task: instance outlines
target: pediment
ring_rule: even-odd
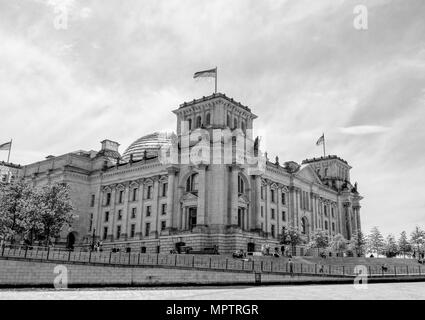
[[[321,180],[320,179],[317,175],[316,173],[310,165],[305,165],[307,166],[303,166],[301,169],[295,176],[301,179],[306,180],[310,182],[315,183],[322,184]]]
[[[198,196],[193,193],[189,192],[187,192],[180,198],[180,202],[191,201],[196,201],[198,200]]]
[[[239,194],[238,201],[243,203],[248,204],[250,203],[249,199],[245,194],[241,194],[240,196]]]

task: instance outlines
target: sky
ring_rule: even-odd
[[[355,28],[358,1],[330,0],[142,0],[85,0],[0,0],[0,144],[13,139],[11,163],[27,164],[44,159],[47,155],[60,155],[71,151],[100,149],[100,141],[107,138],[119,142],[121,153],[137,138],[155,131],[176,131],[176,119],[172,111],[183,102],[211,94],[214,89],[213,81],[194,81],[192,73],[218,66],[218,90],[250,107],[258,117],[254,124],[256,132],[261,133],[270,159],[278,155],[281,162],[292,160],[299,163],[304,159],[322,155],[322,148],[314,143],[325,132],[327,153],[346,159],[352,167],[351,178],[363,196],[361,214],[363,230],[367,233],[375,225],[385,234],[411,230],[417,225],[425,229],[425,0],[367,0],[367,29]],[[0,160],[7,160],[7,152],[0,150]]]

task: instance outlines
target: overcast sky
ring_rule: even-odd
[[[156,131],[175,131],[175,115],[171,113],[180,103],[211,94],[214,83],[207,81],[193,81],[193,72],[218,66],[218,90],[250,107],[259,116],[254,127],[265,136],[269,158],[280,156],[280,162],[291,160],[299,162],[306,158],[322,155],[322,149],[314,144],[325,131],[328,152],[346,159],[353,167],[351,174],[352,182],[358,181],[360,193],[364,196],[361,213],[364,232],[376,225],[386,234],[412,230],[415,225],[425,226],[425,0],[367,1],[368,30],[358,30],[353,27],[355,1],[245,0],[179,0],[121,1],[0,0],[0,143],[13,139],[11,162],[26,164],[44,159],[48,154],[57,155],[80,149],[99,149],[101,139],[108,138],[119,142],[121,152],[138,137]],[[65,5],[69,14],[66,29],[57,28],[60,23],[61,5]],[[8,152],[0,151],[0,160],[6,160]]]

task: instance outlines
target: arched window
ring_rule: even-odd
[[[230,114],[227,114],[227,126],[230,127],[231,125],[231,123]]]
[[[324,172],[324,176],[327,177],[328,173],[328,168],[325,168]]]
[[[188,122],[189,130],[192,130],[192,119],[188,119]]]
[[[193,192],[198,191],[198,174],[196,173],[194,173],[187,179],[186,184],[186,191],[189,192]]]
[[[239,175],[238,176],[238,192],[239,194],[243,194],[245,192],[244,183],[244,182],[243,178]]]
[[[196,128],[197,128],[201,127],[201,116],[197,116],[196,121]]]
[[[234,128],[235,130],[238,126],[238,123],[236,117],[234,120]]]
[[[245,133],[246,129],[246,126],[244,121],[241,121],[241,128],[244,133]]]
[[[210,125],[211,119],[210,120],[211,116],[210,113],[207,113],[206,116],[206,122],[205,120],[206,124],[206,125]]]

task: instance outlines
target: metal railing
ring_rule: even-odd
[[[1,257],[6,258],[14,258],[47,261],[52,262],[74,262],[91,264],[114,265],[177,267],[205,269],[210,270],[222,270],[246,272],[276,273],[287,274],[295,274],[352,277],[359,274],[355,271],[356,265],[331,265],[308,263],[300,263],[296,262],[290,263],[285,259],[269,257],[268,259],[237,259],[215,255],[168,254],[135,253],[129,252],[101,252],[86,250],[70,250],[62,248],[47,247],[17,246],[3,246],[1,249]],[[421,265],[415,266],[406,265],[402,266],[388,266],[386,272],[381,266],[375,265],[366,265],[368,276],[388,276],[425,275]]]

